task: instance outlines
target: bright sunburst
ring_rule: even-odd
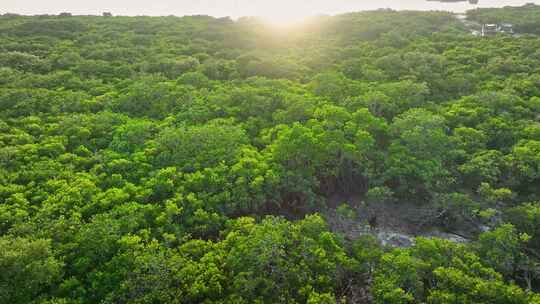
[[[300,22],[309,16],[300,12],[296,13],[297,12],[285,12],[275,10],[277,11],[270,11],[266,13],[260,15],[261,18],[270,23],[274,25],[282,26],[291,25]]]
[[[299,1],[276,0],[274,1],[265,1],[264,5],[260,5],[257,9],[256,14],[268,22],[277,25],[291,25],[299,22],[310,16],[314,15],[315,13],[305,2]]]

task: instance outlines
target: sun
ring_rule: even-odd
[[[258,7],[257,15],[266,21],[274,25],[292,25],[301,22],[310,16],[311,16],[312,12],[307,8],[296,3],[292,1],[277,0],[273,1],[265,2],[265,5]]]
[[[309,16],[301,13],[289,12],[275,12],[271,11],[260,15],[263,20],[273,25],[280,26],[284,26],[293,25],[301,22]]]

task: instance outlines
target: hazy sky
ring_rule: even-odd
[[[298,19],[303,17],[321,14],[332,14],[377,8],[443,10],[462,11],[474,7],[467,2],[457,3],[450,3],[428,2],[424,0],[121,0],[0,0],[0,13],[10,12],[24,14],[57,14],[64,11],[76,14],[100,14],[104,11],[109,11],[117,15],[184,15],[203,14],[221,17],[228,16],[235,18],[241,16],[261,16],[277,21],[284,21]],[[479,0],[479,6],[484,7],[512,5],[522,5],[528,2],[540,4],[540,0]]]

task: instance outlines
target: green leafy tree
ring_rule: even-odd
[[[40,299],[45,299],[49,296],[48,292],[58,284],[63,272],[63,262],[56,257],[56,253],[52,248],[50,240],[40,239],[30,239],[5,236],[0,239],[0,301],[7,303],[31,303]]]

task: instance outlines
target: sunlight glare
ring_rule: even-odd
[[[263,20],[273,25],[278,26],[284,26],[293,25],[301,22],[309,16],[301,13],[289,12],[278,12],[270,11],[260,16]]]
[[[296,24],[315,14],[311,7],[304,2],[298,1],[299,2],[280,0],[271,1],[265,2],[265,5],[259,7],[257,15],[267,22],[277,26],[286,26]]]

